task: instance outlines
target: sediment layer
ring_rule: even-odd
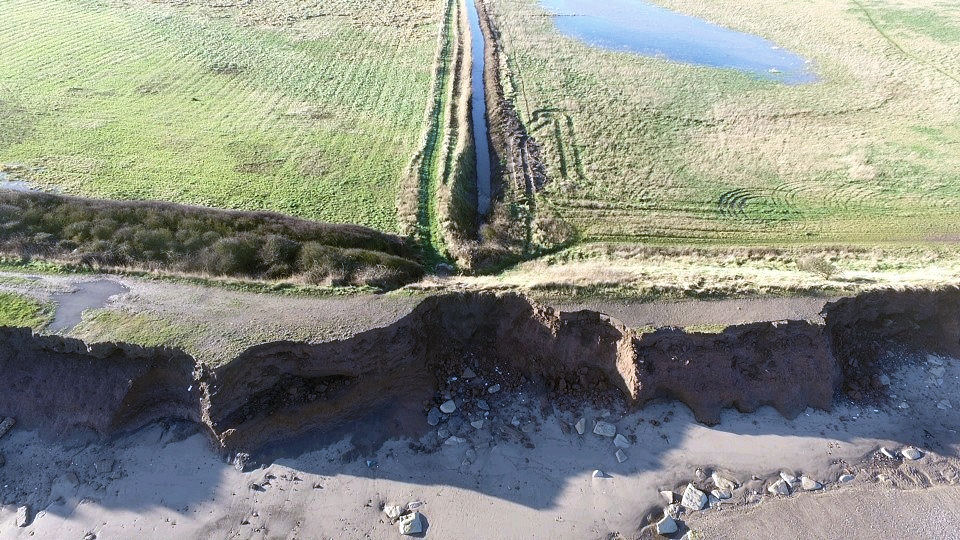
[[[423,404],[451,377],[469,366],[506,389],[525,381],[551,391],[551,395],[581,397],[616,394],[635,407],[664,396],[685,402],[701,422],[716,423],[723,408],[732,406],[746,413],[768,404],[790,418],[809,406],[828,410],[838,390],[861,386],[873,376],[878,357],[890,342],[954,352],[960,349],[960,289],[879,291],[830,303],[823,311],[824,325],[803,321],[767,322],[728,327],[722,333],[693,333],[671,328],[641,334],[596,311],[559,312],[515,294],[461,293],[429,297],[408,315],[389,326],[360,333],[348,339],[317,344],[278,342],[252,347],[227,364],[211,368],[176,350],[111,344],[87,344],[68,338],[35,335],[26,329],[0,328],[0,368],[7,386],[0,395],[0,415],[15,416],[20,424],[56,436],[86,430],[107,437],[166,417],[194,421],[207,427],[215,444],[223,450],[253,452],[267,444],[281,442],[315,430],[332,428],[387,403]]]

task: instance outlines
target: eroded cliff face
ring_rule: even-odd
[[[561,313],[515,294],[463,293],[429,297],[408,315],[389,326],[364,332],[347,339],[317,344],[279,342],[254,346],[226,364],[212,369],[172,349],[85,343],[53,336],[37,336],[24,329],[0,328],[0,368],[8,382],[0,397],[0,415],[15,416],[21,424],[55,435],[86,428],[106,437],[165,417],[197,421],[206,427],[216,445],[224,450],[249,452],[320,429],[333,428],[385,404],[409,403],[415,408],[430,400],[448,379],[472,365],[505,390],[525,380],[561,396],[583,399],[615,393],[636,407],[661,396],[683,400],[701,422],[718,423],[721,409],[732,406],[746,413],[767,404],[789,417],[809,406],[828,409],[836,392],[869,377],[886,343],[901,342],[952,352],[960,346],[960,294],[956,288],[939,291],[885,291],[842,300],[824,308],[825,324],[794,321],[739,325],[715,334],[669,329],[639,334],[603,314],[589,311]]]

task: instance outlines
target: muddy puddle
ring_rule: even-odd
[[[49,331],[56,333],[68,332],[81,322],[83,312],[89,309],[94,309],[102,307],[106,304],[110,297],[127,292],[128,288],[120,283],[112,280],[98,280],[95,281],[76,283],[72,292],[54,294],[52,298],[56,305],[54,319],[49,326]]]
[[[818,80],[811,69],[811,62],[761,37],[728,29],[701,19],[672,11],[641,0],[541,0],[541,5],[554,14],[554,20],[559,32],[598,47],[612,50],[630,52],[684,63],[739,70],[761,78],[791,84],[809,83]]]

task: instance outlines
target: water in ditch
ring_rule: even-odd
[[[655,5],[645,0],[541,0],[541,5],[554,14],[554,20],[559,32],[594,46],[672,60],[678,62],[744,71],[761,78],[789,84],[801,84],[817,81],[816,75],[811,71],[809,61],[761,37],[728,29],[701,19],[672,11]]]
[[[485,58],[485,40],[479,24],[479,17],[474,0],[466,0],[467,10],[471,35],[471,49],[472,65],[471,80],[472,92],[471,105],[474,145],[476,153],[476,169],[478,201],[477,208],[480,216],[485,216],[490,209],[491,189],[491,165],[488,134],[487,112],[484,80]]]

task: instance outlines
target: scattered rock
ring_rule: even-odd
[[[593,433],[606,437],[614,437],[616,434],[616,426],[607,422],[598,420],[595,425]]]
[[[15,423],[15,419],[11,417],[5,417],[0,423],[0,439],[8,432],[11,430]]]
[[[625,452],[621,449],[618,449],[615,454],[616,460],[617,458],[618,463],[622,463],[626,461],[628,457]]]
[[[444,444],[449,445],[455,445],[460,444],[465,442],[467,441],[463,438],[456,436],[452,436],[446,439]]]
[[[482,429],[484,423],[483,419],[478,419],[480,420],[471,421],[470,424],[473,428],[478,429]]]
[[[821,483],[806,476],[801,476],[800,480],[802,488],[807,491],[813,491],[821,489],[823,487]]]
[[[768,492],[775,495],[789,495],[791,491],[790,488],[790,484],[781,478],[772,484],[767,488]]]
[[[98,474],[103,474],[108,473],[112,471],[114,466],[114,460],[110,459],[103,459],[95,462],[94,467]]]
[[[658,492],[665,500],[667,504],[673,504],[676,500],[676,494],[669,490],[662,490]]]
[[[932,375],[936,378],[941,378],[943,377],[945,372],[945,368],[941,366],[936,367],[932,368],[929,371],[931,375]]]
[[[16,516],[15,521],[16,526],[21,528],[25,527],[29,524],[30,520],[30,510],[28,506],[24,505],[17,508]]]
[[[890,459],[897,459],[896,455],[889,450],[884,447],[881,447],[879,451],[880,454]]]
[[[451,436],[451,431],[444,427],[441,427],[437,432],[438,438],[442,440],[445,440]]]
[[[586,420],[583,416],[575,423],[575,428],[579,435],[583,435],[585,432]]]
[[[451,399],[446,401],[440,405],[440,410],[442,413],[449,414],[453,413],[456,409],[456,403]]]
[[[941,366],[943,365],[943,361],[938,357],[933,355],[928,355],[927,358],[927,362],[935,366]]]
[[[952,406],[951,402],[947,399],[943,399],[937,404],[937,408],[943,410],[951,409],[953,407]]]
[[[923,455],[923,453],[915,448],[911,447],[907,447],[900,452],[906,458],[910,460],[916,460],[920,459]]]
[[[83,540],[96,540],[97,536],[95,533],[89,532],[84,535]]]
[[[501,385],[499,384],[494,384],[488,388],[488,393],[491,394],[495,394],[501,390]]]
[[[592,476],[594,478],[609,478],[611,477],[601,470],[598,469],[593,471]]]
[[[841,474],[838,478],[838,482],[843,483],[847,483],[853,481],[855,478],[855,476],[851,474],[847,473],[843,474]]]
[[[426,503],[422,501],[413,501],[407,504],[407,510],[411,511],[416,511],[423,507]]]
[[[796,487],[800,485],[800,480],[794,475],[790,473],[782,472],[782,470],[779,474],[781,479],[787,483],[792,490],[797,488]]]
[[[882,386],[890,386],[891,382],[891,380],[889,376],[885,374],[881,374],[879,377],[879,381]]]
[[[732,498],[732,492],[727,490],[721,489],[712,490],[710,494],[714,497],[719,500],[727,500]]]
[[[397,505],[386,505],[382,511],[392,520],[397,520],[403,513],[405,509],[401,506]]]
[[[663,535],[670,535],[676,533],[678,529],[678,526],[676,522],[670,515],[665,515],[656,525],[656,529],[658,534]]]
[[[476,403],[476,406],[481,410],[485,411],[489,411],[490,409],[489,405],[486,401],[482,399],[478,399]]]
[[[437,426],[442,418],[440,409],[433,407],[427,414],[427,423],[431,426]]]
[[[706,494],[695,487],[691,484],[688,484],[683,492],[681,500],[681,505],[685,508],[692,510],[700,510],[704,508],[708,502],[708,498]]]
[[[477,376],[475,372],[469,367],[466,367],[463,372],[462,377],[462,378],[467,379],[471,379],[476,377]]]
[[[713,472],[711,476],[714,484],[718,489],[731,492],[735,490],[738,486],[738,483],[736,481],[723,477],[716,472]]]
[[[377,461],[375,460],[366,460],[366,465],[368,468],[372,468],[377,465]]]
[[[398,521],[398,529],[401,535],[414,535],[423,533],[424,529],[422,515],[418,512],[412,512],[412,513],[401,516]]]
[[[630,441],[622,434],[617,434],[614,439],[614,445],[621,449],[629,448],[631,445]]]
[[[242,452],[238,452],[234,457],[233,464],[235,469],[239,472],[244,472],[250,460],[250,454]]]

